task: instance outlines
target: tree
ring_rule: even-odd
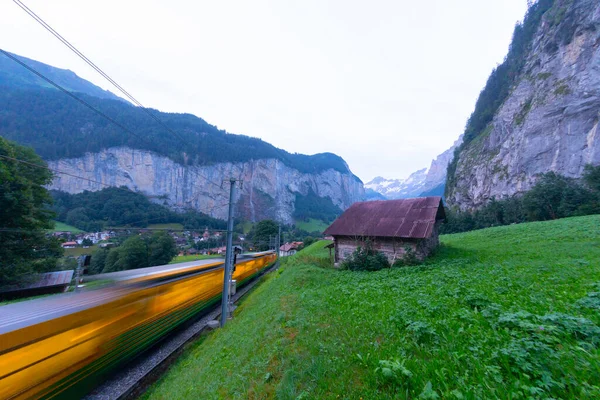
[[[120,262],[120,256],[121,250],[120,246],[109,250],[108,254],[106,257],[104,267],[102,270],[102,273],[106,273],[124,270],[125,269]]]
[[[88,269],[88,274],[96,274],[100,273],[104,270],[109,252],[109,250],[104,248],[97,248],[93,253],[91,259],[90,265]]]
[[[99,252],[92,257],[92,263],[97,254],[100,263],[104,260],[103,273],[142,268],[158,265],[168,264],[177,253],[175,242],[171,236],[165,232],[157,232],[150,236],[135,235],[128,238],[118,247],[111,249],[108,254]],[[100,267],[94,266],[94,271]]]
[[[600,195],[600,165],[596,166],[592,166],[591,164],[587,164],[585,168],[583,176],[585,182],[590,189],[596,192]]]
[[[149,246],[149,265],[151,266],[168,264],[177,254],[176,244],[174,240],[167,232],[160,231],[153,234],[149,241],[148,248]]]
[[[13,283],[25,276],[32,273],[53,270],[58,259],[62,254],[62,248],[57,240],[47,236],[45,230],[53,227],[52,217],[53,213],[47,208],[51,202],[51,197],[44,186],[51,183],[53,176],[49,170],[22,163],[8,159],[0,158],[0,226],[4,229],[0,234],[0,286]],[[32,164],[46,165],[44,161],[31,149],[16,144],[0,137],[0,155],[22,160]]]
[[[89,238],[86,238],[82,240],[82,245],[88,247],[93,245],[92,239],[91,241]]]
[[[304,238],[303,245],[304,247],[308,247],[309,246],[316,241],[315,240],[312,236],[307,236]]]
[[[253,243],[255,248],[256,248],[260,251],[268,250],[270,246],[273,242],[273,238],[275,238],[278,234],[279,229],[278,225],[275,221],[271,220],[262,220],[256,224],[248,236]]]

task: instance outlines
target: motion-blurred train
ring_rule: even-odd
[[[119,283],[108,288],[59,295],[0,306],[0,399],[59,398],[79,398],[118,367],[136,356],[183,323],[220,301],[224,275],[223,260],[206,260],[202,262],[193,262],[125,271],[111,274]],[[252,254],[237,262],[233,276],[239,286],[243,285],[277,260],[274,251]]]

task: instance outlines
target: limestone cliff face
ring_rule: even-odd
[[[600,134],[598,130],[600,102],[600,3],[596,0],[555,0],[553,7],[543,17],[535,35],[518,83],[511,89],[511,93],[496,113],[492,122],[482,134],[464,147],[458,158],[454,184],[448,188],[448,201],[464,209],[478,207],[493,197],[500,198],[528,191],[536,181],[538,174],[552,171],[570,177],[580,177],[586,164],[600,164]]]
[[[48,162],[50,167],[92,180],[86,181],[66,175],[57,175],[50,188],[76,194],[85,190],[94,191],[104,188],[103,184],[113,186],[124,186],[143,193],[157,201],[163,202],[176,209],[193,208],[217,218],[226,219],[229,188],[227,182],[221,186],[221,182],[232,177],[243,180],[241,188],[236,192],[236,214],[252,220],[268,217],[292,224],[296,194],[306,195],[311,191],[321,197],[329,197],[335,205],[344,210],[353,203],[364,199],[364,189],[361,181],[350,173],[342,173],[331,169],[315,174],[307,174],[291,168],[276,159],[262,159],[241,163],[221,163],[208,166],[185,166],[152,152],[124,147],[106,149],[97,153],[88,153],[83,157]]]

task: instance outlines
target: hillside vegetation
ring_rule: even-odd
[[[327,268],[329,255],[322,240],[291,257],[279,271],[268,276],[263,284],[243,302],[236,312],[236,318],[223,329],[210,334],[191,348],[144,397],[148,399],[190,398],[215,399],[277,398],[288,399],[370,399],[411,398],[486,399],[490,398],[515,399],[543,398],[600,399],[600,215],[500,227],[441,237],[442,247],[426,265],[391,269],[372,273],[343,271]]]
[[[165,205],[150,201],[147,197],[140,193],[131,191],[124,187],[118,188],[111,187],[94,192],[86,191],[76,194],[71,194],[59,191],[51,191],[54,202],[52,208],[56,215],[56,219],[85,231],[98,231],[108,227],[127,226],[144,228],[150,226],[156,228],[179,229],[201,229],[207,228],[223,229],[226,225],[225,221],[219,220],[192,209],[182,212],[177,212],[170,209]]]
[[[122,146],[152,151],[185,165],[209,165],[220,162],[244,162],[252,160],[273,158],[280,160],[290,167],[306,173],[319,172],[330,168],[343,173],[350,172],[342,157],[330,153],[324,153],[313,155],[291,154],[257,138],[231,134],[208,123],[202,119],[190,114],[163,113],[156,110],[149,110],[178,135],[171,134],[141,109],[118,100],[103,99],[82,94],[77,95],[90,104],[134,132],[138,136],[133,136],[57,90],[36,88],[30,89],[3,87],[0,79],[0,135],[32,148],[46,160],[80,157],[87,152],[98,152],[106,148]]]

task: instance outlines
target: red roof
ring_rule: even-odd
[[[290,243],[286,243],[280,247],[280,250],[285,252],[289,252],[291,250],[298,250],[296,249],[304,243],[302,242],[292,242]]]
[[[413,238],[427,238],[431,236],[436,221],[446,219],[441,197],[423,197],[421,198],[362,202],[355,203],[349,208],[325,230],[324,235],[343,236],[388,237]]]

